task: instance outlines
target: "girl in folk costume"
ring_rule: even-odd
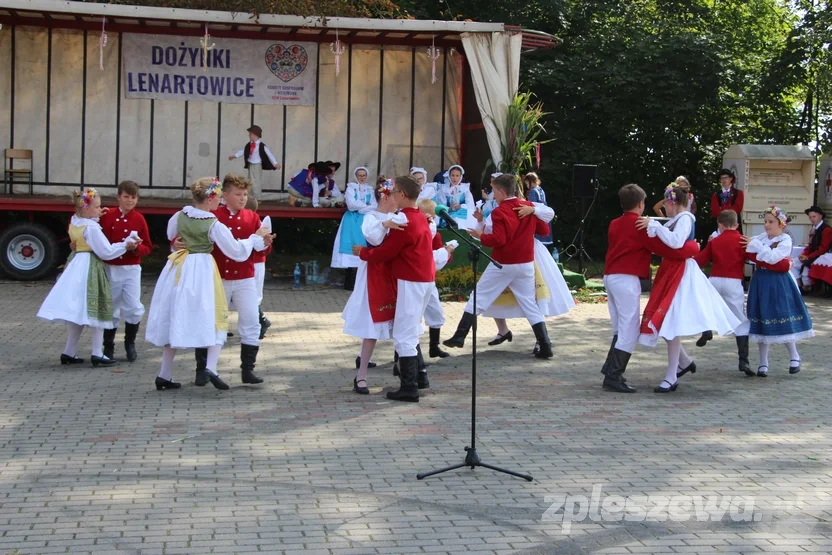
[[[449,214],[456,220],[461,227],[468,228],[474,224],[468,224],[468,218],[473,216],[475,208],[475,203],[470,188],[470,184],[462,181],[464,174],[464,169],[458,165],[453,165],[448,169],[449,184],[445,185],[441,191],[440,198],[444,200],[449,210]]]
[[[696,366],[684,350],[681,341],[683,336],[697,335],[707,330],[716,330],[719,335],[731,333],[740,323],[693,259],[675,260],[664,258],[656,275],[650,297],[643,314],[639,343],[654,348],[660,336],[666,340],[668,348],[668,365],[665,379],[653,390],[658,393],[674,392],[678,385],[678,378],[688,372],[695,373]],[[647,216],[636,221],[636,228],[645,229],[650,237],[657,237],[666,245],[674,249],[681,249],[689,241],[693,241],[695,217],[687,210],[689,195],[680,187],[674,183],[666,187],[664,208],[670,219],[664,226]]]
[[[229,389],[228,385],[219,378],[216,368],[222,346],[226,340],[228,304],[215,259],[211,253],[214,248],[219,248],[225,256],[237,262],[246,262],[254,249],[263,251],[273,238],[267,228],[262,228],[248,238],[237,240],[225,225],[216,225],[219,221],[211,212],[218,209],[223,185],[214,177],[205,177],[191,184],[193,203],[172,216],[168,223],[167,234],[169,240],[179,239],[186,247],[171,254],[155,286],[147,323],[146,340],[163,349],[161,368],[155,383],[157,389],[178,389],[182,385],[171,380],[173,361],[178,348],[207,348],[206,369],[200,369],[195,381],[196,386],[205,386],[209,381],[218,389]]]
[[[535,290],[537,304],[544,317],[558,316],[566,313],[576,305],[564,278],[544,244],[535,237],[534,242],[534,261],[536,286]],[[505,320],[514,318],[521,319],[525,317],[511,290],[506,290],[482,315],[493,318],[498,330],[497,336],[487,344],[494,346],[514,340],[512,334]],[[534,216],[547,223],[553,219],[555,214],[553,209],[541,203],[534,203],[533,207],[524,206],[517,211],[520,218]],[[484,219],[481,225],[485,233],[491,233],[491,219],[483,213]],[[533,354],[539,350],[539,345],[536,341]],[[503,174],[493,174],[492,180],[497,177]],[[523,197],[518,187],[518,198]]]
[[[694,196],[691,192],[691,185],[687,177],[683,176],[679,176],[674,181],[675,185],[679,186],[682,190],[688,194],[688,211],[695,215],[697,211],[697,207]],[[653,210],[657,216],[661,217],[665,216],[663,211],[664,203],[664,199],[662,199],[654,205]]]
[[[355,268],[359,266],[360,259],[354,255],[352,249],[354,245],[367,246],[361,231],[361,226],[366,214],[376,209],[377,203],[372,185],[368,183],[369,170],[362,166],[354,169],[355,182],[348,183],[345,194],[347,209],[342,218],[335,240],[332,257],[331,268]]]
[[[765,233],[745,239],[747,258],[756,263],[757,267],[752,277],[747,300],[747,314],[750,324],[749,340],[759,343],[760,363],[756,376],[765,377],[768,371],[768,353],[770,344],[778,343],[785,344],[790,356],[789,374],[797,374],[800,370],[800,358],[795,342],[815,336],[811,319],[793,276],[789,272],[792,238],[783,232],[788,222],[788,215],[776,206],[772,206],[764,211],[764,223]],[[750,370],[745,373],[751,377],[756,374]]]
[[[357,373],[354,379],[353,390],[360,394],[368,394],[367,379],[367,370],[377,340],[392,339],[392,327],[395,314],[397,296],[396,281],[392,277],[390,262],[370,263],[359,261],[355,286],[341,316],[344,321],[343,332],[363,340]],[[396,214],[396,205],[391,196],[394,184],[388,180],[377,186],[374,194],[377,205],[376,209],[368,213],[361,224],[361,232],[369,245],[376,246],[382,243],[389,229],[399,229],[408,222],[405,216]],[[355,245],[352,251],[357,254],[361,250],[361,245]]]
[[[421,185],[421,191],[417,201],[428,200],[437,201],[440,188],[443,186],[438,183],[434,182],[427,183],[428,176],[427,172],[424,168],[418,167],[414,167],[410,169],[411,176]]]
[[[102,213],[100,197],[95,189],[89,188],[82,193],[73,192],[73,200],[77,211],[70,221],[69,231],[70,241],[76,244],[63,272],[38,311],[37,317],[51,321],[64,322],[67,327],[67,342],[60,359],[62,365],[82,363],[83,359],[76,357],[76,348],[84,326],[92,327],[92,352],[91,361],[93,366],[110,366],[116,362],[103,354],[104,329],[113,329],[113,309],[110,283],[102,260],[112,260],[137,247],[142,241],[134,234],[119,243],[110,244],[97,221]]]
[[[491,179],[489,185],[483,187],[482,192],[482,200],[476,203],[477,208],[482,212],[483,218],[487,220],[493,210],[498,206],[494,199],[493,186],[493,180],[503,174],[500,172],[491,173]],[[518,188],[518,195],[521,199],[520,188]]]

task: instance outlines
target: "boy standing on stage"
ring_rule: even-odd
[[[134,181],[122,181],[118,186],[118,208],[109,210],[100,217],[99,223],[103,232],[109,241],[114,244],[126,240],[134,231],[141,240],[135,250],[129,250],[123,255],[105,262],[105,267],[111,286],[113,302],[113,328],[104,330],[103,354],[110,359],[114,358],[115,337],[119,318],[123,319],[125,323],[124,343],[127,360],[131,362],[136,360],[135,340],[145,309],[141,301],[141,258],[150,254],[153,248],[145,218],[135,208],[139,198],[139,187]]]
[[[537,218],[519,218],[517,211],[521,206],[534,206],[531,202],[518,200],[516,196],[517,182],[515,175],[504,174],[493,180],[494,197],[499,206],[491,213],[492,233],[485,234],[478,230],[468,230],[472,236],[480,239],[483,245],[492,248],[492,258],[503,265],[502,270],[490,263],[477,284],[477,306],[473,307],[473,296],[469,299],[455,335],[443,343],[450,347],[462,347],[477,314],[484,312],[503,292],[507,287],[511,290],[523,312],[531,324],[540,349],[534,354],[538,358],[549,358],[553,356],[544,318],[536,302],[534,256],[534,234],[545,235],[549,233],[548,224]]]
[[[248,178],[252,184],[252,193],[259,201],[262,191],[262,170],[277,170],[281,169],[281,165],[277,162],[275,157],[265,144],[261,142],[262,130],[258,125],[254,125],[246,130],[249,134],[250,142],[242,149],[238,151],[233,155],[229,156],[229,160],[233,160],[237,158],[244,157],[244,167],[248,173]]]
[[[402,230],[391,230],[384,242],[376,248],[363,247],[358,256],[367,263],[391,261],[392,276],[397,282],[397,297],[393,331],[394,347],[399,356],[400,379],[401,385],[399,390],[386,393],[388,399],[412,402],[419,402],[419,392],[417,381],[419,366],[417,353],[422,317],[428,304],[435,281],[435,268],[432,246],[432,235],[427,220],[417,207],[417,200],[420,193],[420,185],[408,175],[395,178],[392,197],[400,211],[407,219],[407,225]]]

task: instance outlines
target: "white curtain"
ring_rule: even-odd
[[[504,135],[505,130],[507,109],[517,92],[519,84],[519,71],[522,37],[519,33],[500,32],[498,33],[463,33],[461,37],[470,70],[478,107],[481,114],[493,162],[498,167],[502,160],[501,145],[508,140]]]

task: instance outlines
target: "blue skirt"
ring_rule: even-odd
[[[747,315],[750,322],[749,338],[753,341],[763,343],[789,343],[814,336],[812,322],[802,297],[794,280],[789,273],[774,272],[766,269],[757,268],[751,281],[747,301]]]
[[[364,215],[356,211],[348,211],[344,213],[341,224],[340,235],[339,253],[353,255],[352,248],[354,245],[367,246],[367,244],[362,233],[361,228],[364,219]]]

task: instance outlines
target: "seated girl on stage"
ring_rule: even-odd
[[[112,260],[124,254],[128,250],[134,250],[142,242],[140,238],[131,236],[121,242],[111,244],[103,232],[98,222],[101,212],[101,200],[95,188],[88,188],[83,193],[73,192],[75,212],[70,221],[69,236],[75,247],[62,273],[38,311],[37,316],[46,320],[66,323],[67,329],[67,342],[60,359],[62,365],[80,363],[84,360],[75,356],[78,342],[84,326],[92,328],[92,349],[91,362],[93,366],[109,366],[116,363],[103,354],[104,329],[113,329],[113,309],[110,283],[102,260]]]
[[[355,182],[348,183],[345,195],[347,209],[342,218],[335,240],[332,257],[331,267],[353,269],[359,266],[360,259],[354,255],[352,249],[354,245],[367,246],[361,231],[361,226],[366,214],[376,210],[377,204],[373,187],[368,181],[369,170],[361,165],[354,170]]]
[[[644,311],[639,342],[653,348],[660,337],[664,338],[668,347],[668,364],[665,379],[653,390],[659,394],[677,390],[678,378],[688,372],[695,373],[696,366],[684,350],[681,341],[682,337],[696,335],[708,330],[716,330],[719,335],[731,333],[740,323],[692,257],[684,260],[672,260],[664,258],[656,275],[648,304]],[[670,219],[663,227],[659,222],[648,217],[639,218],[636,222],[636,228],[647,229],[649,237],[657,237],[666,245],[674,249],[680,249],[693,239],[695,216],[687,211],[689,196],[681,187],[673,183],[665,189],[664,208]]]
[[[419,167],[414,167],[410,169],[411,176],[421,185],[421,191],[418,200],[420,201],[428,199],[436,202],[438,198],[438,193],[441,186],[439,183],[433,182],[428,183],[427,181],[428,175],[426,169]]]
[[[334,170],[325,162],[317,162],[309,165],[306,169],[299,172],[290,180],[288,190],[290,197],[290,205],[310,206],[319,207],[341,206],[344,202],[343,196],[332,178]]]
[[[764,211],[764,224],[765,232],[751,238],[745,237],[743,243],[747,245],[746,256],[757,265],[750,284],[747,300],[747,314],[750,325],[749,339],[759,344],[760,362],[756,376],[767,377],[769,344],[786,344],[790,357],[789,374],[797,374],[800,370],[800,358],[795,342],[814,336],[812,321],[795,281],[789,272],[789,259],[792,249],[792,238],[784,232],[788,221],[788,215],[778,207],[772,206]],[[748,370],[746,374],[754,377],[755,372]]]
[[[470,184],[462,181],[464,174],[464,169],[458,165],[452,165],[448,171],[448,175],[450,182],[440,190],[439,198],[448,206],[449,214],[456,220],[460,227],[470,228],[477,222],[469,223],[468,218],[473,216],[475,208],[475,204],[473,196],[470,190]]]

